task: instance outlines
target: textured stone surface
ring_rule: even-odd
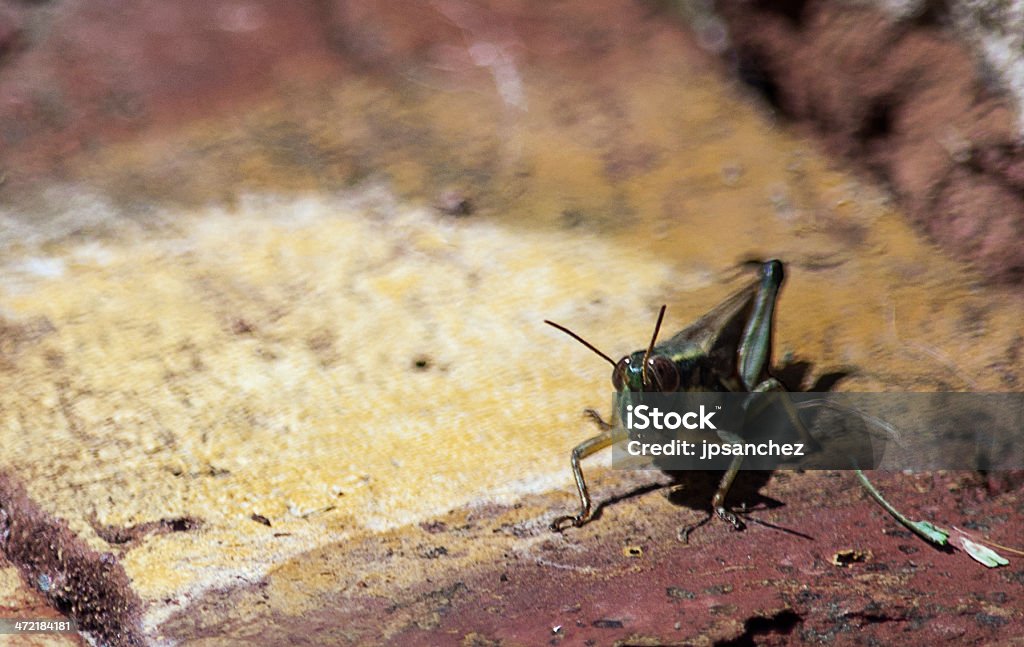
[[[614,356],[644,346],[659,305],[668,303],[667,329],[682,327],[716,303],[738,283],[738,261],[776,256],[791,263],[778,318],[777,354],[784,364],[808,363],[806,381],[847,369],[846,389],[1017,389],[1020,384],[1023,305],[1011,290],[982,285],[977,274],[939,254],[910,227],[879,190],[836,168],[723,82],[686,34],[637,5],[444,5],[438,44],[411,37],[419,21],[372,2],[354,13],[329,13],[323,49],[307,43],[277,64],[296,73],[260,86],[226,75],[219,105],[198,85],[192,110],[156,101],[140,131],[107,132],[76,116],[69,133],[97,132],[92,145],[12,177],[2,190],[0,273],[0,468],[24,484],[35,518],[61,517],[89,551],[112,554],[142,601],[145,639],[215,644],[243,640],[435,644],[598,640],[724,640],[777,633],[841,634],[863,625],[883,640],[922,618],[917,636],[998,639],[1019,622],[1019,569],[991,572],[903,537],[846,479],[825,475],[747,477],[735,500],[755,506],[762,521],[809,535],[810,539],[755,524],[744,534],[713,523],[682,548],[674,531],[699,517],[710,487],[699,479],[670,502],[653,489],[667,477],[595,470],[595,494],[608,504],[597,523],[560,537],[545,530],[550,519],[573,508],[567,451],[593,431],[578,415],[583,408],[608,406],[608,366],[541,320],[557,319]],[[971,523],[1004,544],[1019,536],[1019,496],[1012,482],[996,497],[970,478],[882,479],[899,504],[946,525]],[[848,548],[870,551],[895,574],[833,567],[831,555]],[[882,621],[870,598],[896,599],[904,587],[924,603],[905,600]],[[41,137],[5,153],[8,164],[47,150]],[[377,26],[369,45],[341,47],[365,22]],[[907,565],[901,544],[925,554]],[[798,597],[805,584],[823,597]]]
[[[1024,4],[1018,0],[956,0],[945,2],[932,2],[928,0],[860,0],[857,4],[878,6],[899,20],[942,20],[955,29],[958,36],[973,47],[992,76],[997,77],[1002,86],[1014,97],[1017,113],[1018,131],[1024,136],[1024,114],[1020,111],[1024,103]]]
[[[986,75],[970,45],[945,25],[954,20],[948,14],[893,17],[878,10],[824,1],[799,3],[721,3],[732,46],[728,51],[737,63],[737,71],[753,84],[782,114],[813,131],[833,151],[888,185],[923,231],[944,248],[969,261],[990,277],[1016,283],[1024,276],[1024,248],[1018,244],[1024,233],[1024,184],[1019,170],[1024,161],[1019,125],[1020,108],[1005,87]]]

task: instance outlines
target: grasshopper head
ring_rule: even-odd
[[[566,328],[548,319],[543,320],[547,325],[557,329],[592,350],[614,367],[611,377],[611,383],[617,392],[628,391],[646,391],[650,393],[670,393],[678,389],[681,381],[676,362],[662,354],[653,354],[657,333],[662,327],[662,321],[665,317],[665,305],[657,314],[657,322],[654,326],[654,333],[646,350],[640,350],[617,361],[606,355],[585,339]]]
[[[569,335],[614,366],[612,378],[613,385],[618,392],[626,390],[633,392],[673,392],[677,390],[681,381],[679,370],[673,360],[661,354],[653,354],[654,347],[666,309],[664,304],[660,310],[653,334],[648,348],[644,351],[638,351],[624,357],[617,363],[590,343],[567,328],[546,319],[545,323]]]
[[[675,363],[669,358],[659,354],[650,355],[648,351],[638,351],[622,358],[616,365],[612,377],[612,384],[618,392],[625,390],[636,392],[675,392],[679,387],[681,379]],[[643,369],[646,360],[646,371]]]
[[[615,366],[612,378],[613,385],[619,393],[626,389],[633,392],[675,392],[680,383],[680,376],[674,361],[660,354],[653,354],[655,344],[667,307],[663,305],[660,310],[651,340],[645,352],[638,351],[621,359]]]

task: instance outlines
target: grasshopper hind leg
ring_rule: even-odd
[[[683,543],[688,543],[689,534],[708,523],[714,515],[730,523],[735,530],[742,530],[746,527],[742,520],[725,506],[725,500],[732,485],[739,472],[743,457],[737,455],[732,461],[729,468],[723,476],[711,501],[711,507],[712,511],[699,522],[681,527],[677,534],[678,540]]]
[[[555,519],[550,526],[553,531],[560,532],[570,526],[579,527],[590,521],[593,515],[592,504],[588,489],[580,464],[581,460],[625,438],[625,432],[621,429],[617,429],[602,419],[599,413],[591,409],[587,409],[583,413],[601,429],[601,433],[585,441],[574,448],[571,455],[571,466],[578,490],[580,501],[580,510],[578,514],[562,516]]]

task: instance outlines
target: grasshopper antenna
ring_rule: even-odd
[[[650,355],[653,350],[667,307],[668,306],[664,305],[660,309],[659,314],[650,343],[643,357],[642,369],[642,379],[645,389],[648,382],[647,366]]]
[[[612,366],[617,368],[617,364],[614,360],[577,334],[569,329],[561,325],[549,320],[544,320],[545,323],[561,331],[570,336],[598,355],[605,360],[609,362]]]

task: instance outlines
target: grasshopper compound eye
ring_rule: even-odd
[[[644,390],[652,392],[674,392],[679,387],[680,381],[680,376],[676,366],[671,360],[663,356],[655,356],[648,360],[647,369],[647,375],[650,379],[650,383],[645,385]]]

